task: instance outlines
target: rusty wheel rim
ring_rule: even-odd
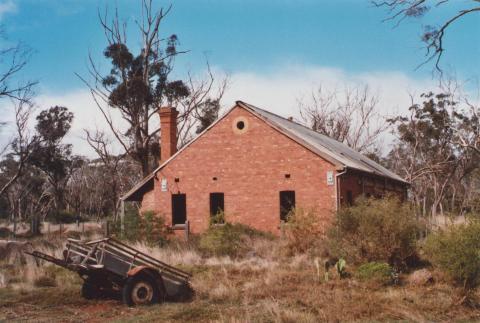
[[[136,305],[148,304],[152,301],[153,297],[153,289],[151,285],[145,282],[138,282],[134,287],[132,291],[132,300]]]

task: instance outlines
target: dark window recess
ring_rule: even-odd
[[[351,190],[348,190],[346,193],[347,204],[348,206],[352,206],[353,204],[353,195]]]
[[[172,194],[172,224],[174,225],[181,224],[185,224],[186,220],[186,194]]]
[[[213,216],[224,212],[224,193],[210,193],[210,215]]]
[[[280,220],[283,221],[287,221],[287,218],[290,211],[295,208],[295,191],[281,191],[280,194]]]
[[[236,127],[237,125],[237,129],[242,130],[245,128],[245,123],[243,121],[239,121],[238,123],[237,121]]]

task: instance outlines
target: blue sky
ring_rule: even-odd
[[[432,67],[428,65],[418,70],[414,69],[423,59],[424,51],[419,40],[422,24],[433,23],[427,19],[420,21],[406,21],[395,29],[392,23],[382,22],[385,15],[385,10],[375,8],[366,0],[298,0],[257,1],[245,0],[178,0],[173,2],[173,9],[163,25],[164,36],[175,32],[179,37],[183,48],[191,51],[178,60],[178,73],[182,74],[187,69],[195,71],[204,67],[205,54],[213,65],[231,73],[241,71],[267,72],[286,64],[330,66],[352,72],[383,71],[401,71],[412,77],[429,77]],[[0,0],[15,7],[3,15],[2,21],[11,40],[21,40],[33,48],[35,53],[26,71],[32,77],[41,80],[41,88],[48,92],[63,91],[82,86],[74,73],[86,74],[86,60],[89,50],[100,63],[105,42],[97,17],[97,9],[107,6],[112,9],[118,3],[120,15],[128,21],[132,32],[128,35],[132,45],[136,45],[133,19],[139,12],[138,1],[50,0]],[[463,78],[477,77],[480,73],[480,13],[466,18],[452,28],[446,37],[446,49],[443,65]],[[446,17],[450,11],[446,9],[436,14],[435,19]],[[160,7],[171,2],[155,1]],[[459,6],[468,1],[456,0]]]
[[[235,100],[243,100],[285,115],[298,115],[298,101],[320,85],[334,88],[352,84],[368,85],[379,98],[380,109],[386,114],[406,110],[410,103],[410,94],[419,94],[435,87],[438,81],[432,76],[433,64],[415,70],[423,62],[425,53],[420,37],[423,25],[436,24],[472,0],[452,0],[453,6],[444,6],[421,20],[406,20],[395,29],[392,22],[381,22],[386,16],[385,10],[372,7],[369,0],[178,0],[171,2],[153,0],[158,7],[173,4],[172,11],[164,21],[162,29],[164,37],[174,33],[178,36],[183,50],[190,50],[176,60],[176,77],[184,77],[187,71],[200,76],[205,72],[206,57],[217,73],[230,75],[230,83],[224,98],[224,106],[229,108]],[[134,20],[140,13],[139,0],[0,0],[0,22],[4,27],[10,42],[22,41],[35,51],[29,64],[20,77],[39,80],[37,103],[42,109],[56,104],[67,106],[75,115],[71,138],[77,153],[89,154],[83,138],[85,127],[106,128],[86,88],[74,73],[87,76],[87,58],[89,53],[105,70],[109,63],[103,59],[102,52],[106,44],[97,16],[98,9],[118,7],[120,16],[129,24],[129,46],[136,47],[139,43]],[[445,40],[446,51],[441,65],[461,82],[469,81],[467,87],[474,88],[478,83],[480,72],[480,14],[476,13],[466,17],[448,31]]]

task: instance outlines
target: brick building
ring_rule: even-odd
[[[182,228],[188,218],[191,232],[198,233],[207,229],[210,217],[223,210],[228,222],[240,222],[261,230],[278,233],[280,225],[291,207],[313,208],[326,226],[331,221],[335,210],[343,204],[349,204],[360,195],[382,196],[387,192],[394,192],[404,198],[408,184],[400,177],[343,144],[292,121],[238,100],[234,107],[181,149],[176,152],[176,124],[177,110],[170,108],[160,108],[161,130],[161,157],[160,166],[122,197],[122,201],[141,201],[141,211],[152,210],[175,228]]]

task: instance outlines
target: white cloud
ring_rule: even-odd
[[[328,89],[341,89],[346,86],[368,85],[373,92],[378,94],[380,100],[379,104],[384,114],[388,114],[401,112],[405,113],[410,103],[410,94],[418,95],[425,91],[437,88],[433,80],[419,80],[410,78],[403,73],[399,72],[350,73],[344,70],[317,66],[280,66],[276,71],[270,73],[242,72],[230,74],[230,85],[224,97],[223,104],[226,109],[231,108],[236,100],[241,100],[269,110],[280,115],[298,117],[297,99],[309,94],[315,88],[320,85]],[[79,89],[68,93],[56,95],[42,95],[37,98],[38,106],[43,109],[56,105],[67,106],[75,115],[71,132],[68,136],[67,141],[73,144],[75,153],[93,157],[94,153],[85,141],[85,135],[83,129],[95,130],[97,128],[109,131],[107,124],[92,99],[90,92],[85,89]],[[113,118],[125,128],[125,124],[117,113]],[[0,137],[0,145],[4,136],[4,132]]]
[[[91,157],[95,157],[94,152],[90,147],[86,141],[85,129],[90,131],[101,130],[109,134],[113,142],[113,136],[102,114],[92,98],[91,93],[85,89],[80,89],[61,95],[41,95],[36,100],[38,107],[43,110],[56,105],[67,107],[74,115],[74,119],[71,130],[67,136],[66,141],[72,144],[74,153]],[[126,129],[125,124],[119,113],[115,111],[111,111],[111,116],[120,130]],[[118,150],[121,147],[115,146]]]
[[[308,96],[321,85],[326,92],[337,91],[341,97],[343,89],[347,88],[368,86],[371,92],[378,97],[378,108],[380,113],[385,116],[389,116],[401,114],[406,114],[411,103],[410,94],[417,98],[422,92],[436,89],[438,85],[432,80],[424,79],[420,80],[410,78],[405,73],[391,71],[363,73],[350,73],[344,70],[327,67],[311,66],[300,66],[284,66],[269,74],[260,74],[253,72],[236,73],[232,75],[231,86],[225,96],[224,104],[228,107],[233,106],[235,100],[241,100],[286,117],[293,117],[299,120],[298,100],[305,98],[308,102]],[[386,152],[393,139],[392,135],[386,133],[383,139],[383,148]]]
[[[410,78],[403,73],[397,72],[349,73],[343,70],[325,67],[307,66],[287,66],[279,69],[275,72],[268,74],[260,74],[252,72],[238,73],[232,75],[230,88],[226,94],[224,102],[229,106],[233,105],[235,100],[242,100],[267,109],[284,116],[298,116],[298,104],[297,100],[307,96],[320,85],[327,90],[341,90],[345,87],[362,86],[368,85],[371,91],[379,97],[379,106],[384,114],[392,113],[403,108],[408,108],[410,101],[409,93],[419,94],[423,91],[435,88],[435,82],[428,80],[417,80]]]
[[[4,16],[5,15],[9,13],[13,13],[17,11],[17,7],[13,0],[0,0],[0,22]]]

